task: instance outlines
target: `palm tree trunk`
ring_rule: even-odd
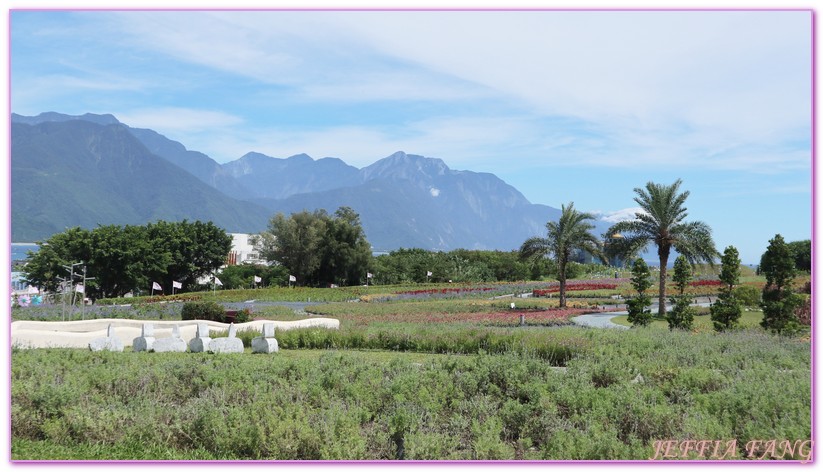
[[[660,265],[659,276],[660,277],[659,284],[659,303],[658,316],[661,318],[665,318],[666,312],[666,307],[665,303],[666,297],[666,286],[667,264],[670,251],[670,247],[661,247],[659,250]]]
[[[566,308],[566,261],[561,259],[559,262],[559,275],[558,277],[560,286],[559,289],[560,290],[559,295],[560,298],[559,305],[560,308]]]

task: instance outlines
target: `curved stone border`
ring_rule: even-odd
[[[21,348],[55,348],[59,347],[88,349],[89,343],[94,339],[108,336],[108,325],[117,329],[118,337],[124,340],[124,347],[129,347],[134,339],[141,336],[144,323],[151,323],[154,328],[153,333],[155,340],[172,336],[172,328],[178,325],[181,337],[187,344],[196,337],[197,323],[207,323],[211,329],[228,330],[230,324],[200,320],[182,321],[176,320],[172,321],[116,319],[98,319],[94,320],[60,322],[38,321],[16,321],[11,324],[11,346]],[[311,318],[306,320],[283,321],[258,320],[235,325],[237,330],[252,329],[261,333],[265,323],[272,323],[278,331],[300,328],[319,327],[339,330],[340,320],[329,318]]]

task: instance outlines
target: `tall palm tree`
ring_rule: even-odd
[[[613,238],[616,252],[627,255],[636,254],[643,250],[651,242],[657,246],[660,266],[659,295],[659,316],[665,316],[665,295],[667,264],[672,247],[692,264],[703,262],[711,264],[718,254],[713,241],[710,227],[702,222],[683,222],[688,214],[684,204],[689,194],[688,190],[678,194],[682,182],[679,178],[670,186],[647,182],[645,190],[635,187],[634,192],[638,195],[634,199],[643,210],[635,214],[636,219],[617,223],[609,229],[608,235],[620,234],[623,238]]]
[[[530,238],[522,244],[520,251],[521,257],[552,254],[558,266],[558,278],[560,285],[560,308],[566,307],[566,268],[574,249],[583,250],[602,259],[601,244],[599,239],[589,232],[595,227],[586,220],[594,220],[594,216],[588,213],[582,213],[575,210],[573,202],[570,202],[568,206],[561,205],[561,216],[557,222],[549,221],[546,225],[548,233],[546,238],[536,237]]]

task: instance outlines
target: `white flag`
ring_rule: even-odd
[[[367,271],[367,278],[373,278],[373,274],[372,273],[368,273]]]
[[[432,272],[431,271],[427,271],[427,276],[432,276]]]
[[[254,281],[255,283],[259,283],[262,282],[262,278],[257,276],[254,276]]]
[[[180,289],[182,289],[182,283],[175,281],[173,281],[172,286],[173,284],[173,288]]]
[[[289,281],[294,282],[296,282],[296,277],[292,275],[289,275]]]
[[[79,284],[75,286],[75,292],[80,293],[85,293],[84,291],[85,289],[83,285],[81,284]]]
[[[152,290],[158,290],[162,291],[162,288],[159,283],[155,282],[153,282]]]
[[[223,286],[222,281],[221,283],[220,279],[215,276],[214,278],[214,282],[216,285]]]

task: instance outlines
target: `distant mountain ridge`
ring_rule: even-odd
[[[52,112],[30,117],[12,114],[12,238],[16,241],[42,239],[66,226],[133,223],[154,219],[209,219],[231,232],[258,232],[265,229],[269,217],[278,212],[288,213],[322,208],[332,212],[341,206],[349,206],[359,213],[368,239],[376,250],[416,247],[444,251],[458,248],[512,250],[533,235],[545,236],[545,222],[558,219],[559,209],[531,203],[516,189],[492,174],[450,169],[443,160],[398,152],[361,169],[331,157],[314,160],[304,153],[282,159],[251,152],[222,165],[200,152],[192,151],[150,129],[130,128],[111,115],[70,116]],[[86,198],[79,197],[77,187],[59,185],[60,175],[83,181]],[[51,202],[36,195],[50,185],[59,190]],[[91,182],[90,174],[110,179],[110,184]],[[61,149],[71,150],[70,155],[84,159],[61,159]],[[151,192],[139,192],[137,182],[151,187]],[[66,207],[88,206],[79,212],[67,211]],[[598,231],[604,232],[608,224],[599,222]],[[106,173],[96,170],[106,160]],[[64,168],[71,162],[72,173]]]

